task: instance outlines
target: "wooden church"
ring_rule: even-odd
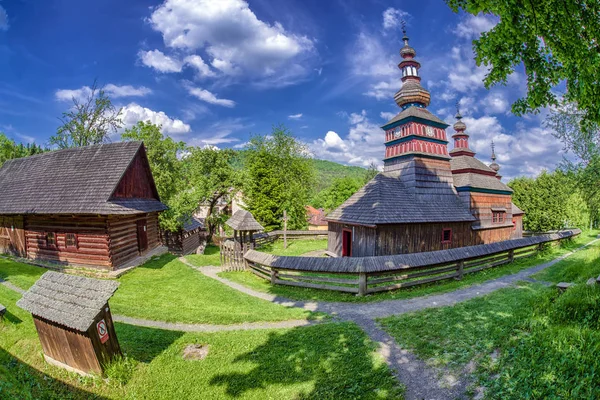
[[[399,67],[402,72],[402,88],[393,96],[401,111],[381,128],[385,131],[384,172],[379,174],[327,216],[329,235],[328,250],[340,256],[364,257],[430,251],[489,243],[521,237],[522,229],[522,212],[511,201],[512,190],[501,181],[493,149],[492,162],[489,166],[475,158],[475,152],[470,149],[465,125],[459,112],[454,127],[454,148],[449,152],[446,129],[449,125],[431,113],[427,108],[430,102],[430,93],[421,86],[419,73],[420,63],[415,60],[416,52],[409,44],[406,33],[403,38],[404,45],[400,51],[402,59]]]

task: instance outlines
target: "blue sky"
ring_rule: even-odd
[[[518,118],[510,114],[510,104],[525,92],[526,84],[522,70],[512,75],[507,85],[485,90],[482,80],[487,70],[475,66],[470,42],[495,24],[494,17],[453,14],[442,0],[403,1],[353,0],[179,0],[156,1],[0,0],[0,130],[17,141],[45,143],[59,125],[58,117],[70,107],[72,96],[83,96],[96,77],[118,107],[123,107],[123,121],[129,126],[141,118],[162,124],[164,133],[193,145],[214,145],[220,147],[242,147],[252,133],[268,133],[274,124],[283,123],[308,145],[315,157],[356,165],[382,162],[384,133],[379,127],[399,111],[392,96],[400,88],[399,53],[402,35],[399,21],[405,18],[411,45],[416,49],[423,85],[432,93],[431,112],[453,125],[456,101],[460,102],[472,146],[482,161],[489,161],[491,139],[495,141],[503,176],[537,175],[543,168],[553,169],[563,156],[561,145],[542,124],[545,112]]]

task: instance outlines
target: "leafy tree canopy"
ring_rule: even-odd
[[[490,70],[484,81],[486,87],[505,83],[518,66],[523,63],[527,80],[527,95],[513,103],[512,109],[515,114],[519,115],[559,103],[559,95],[553,91],[562,82],[566,83],[565,100],[574,104],[582,111],[581,122],[584,131],[588,131],[593,123],[600,123],[600,20],[600,3],[596,0],[528,0],[445,0],[455,12],[462,10],[474,15],[481,13],[494,15],[500,18],[498,24],[473,42],[477,64],[489,66]]]
[[[339,206],[363,186],[364,182],[361,180],[350,177],[345,177],[343,178],[336,178],[333,183],[329,188],[325,189],[316,195],[312,202],[312,205],[317,208],[323,208],[327,213]]]
[[[252,137],[246,149],[246,177],[244,187],[244,194],[247,208],[254,216],[267,230],[278,229],[282,227],[283,210],[287,210],[288,220],[288,228],[293,229],[304,229],[307,224],[305,206],[308,202],[315,179],[314,165],[308,155],[309,153],[305,145],[296,139],[286,127],[281,125],[273,128],[271,135],[257,135]]]
[[[38,154],[49,151],[34,143],[29,143],[25,145],[22,143],[17,144],[12,140],[7,137],[4,133],[0,132],[0,168],[4,162],[10,159],[25,157],[32,155]]]
[[[73,106],[59,118],[62,124],[57,130],[56,134],[52,136],[49,141],[50,145],[55,145],[62,149],[64,148],[79,147],[102,143],[108,140],[111,134],[116,133],[118,129],[122,127],[122,122],[120,118],[121,109],[116,109],[106,94],[103,89],[99,89],[95,80],[86,99],[82,100],[72,97]]]

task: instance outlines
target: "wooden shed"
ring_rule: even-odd
[[[60,150],[7,161],[0,170],[0,251],[40,261],[112,269],[131,264],[149,254],[160,245],[158,213],[167,208],[160,200],[152,175],[143,142],[120,142]]]
[[[193,216],[189,221],[186,221],[181,229],[175,232],[169,231],[163,231],[163,242],[168,248],[169,252],[179,255],[185,255],[195,253],[200,245],[206,240],[206,233],[203,222],[199,219]]]
[[[23,296],[17,303],[18,306],[32,313],[33,318],[43,350],[46,362],[81,374],[102,373],[106,363],[116,356],[122,355],[114,327],[108,301],[120,285],[117,281],[93,279],[50,271],[44,274]]]

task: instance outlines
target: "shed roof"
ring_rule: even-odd
[[[453,175],[454,185],[456,188],[460,188],[464,187],[500,191],[510,193],[514,192],[512,189],[503,183],[495,176],[484,175],[473,173],[465,173],[463,174],[457,174]]]
[[[386,172],[377,175],[339,207],[325,218],[329,221],[336,221],[370,226],[384,224],[439,222],[449,222],[474,221],[475,219],[457,195],[433,196],[418,194],[408,189],[399,178],[399,172]]]
[[[251,213],[245,210],[240,209],[234,213],[230,219],[226,222],[228,226],[235,230],[242,231],[254,231],[265,230],[255,219]]]
[[[104,144],[53,151],[42,154],[7,161],[0,170],[0,214],[94,214],[99,215],[122,214],[130,214],[165,210],[166,206],[157,199],[127,198],[111,199],[111,196],[138,152],[143,150],[143,142],[136,141]]]
[[[119,283],[111,280],[101,280],[49,271],[42,275],[17,303],[18,306],[30,312],[34,315],[82,332],[87,331],[103,307],[118,288]]]
[[[523,211],[513,203],[511,203],[512,211],[512,215],[521,215],[525,214],[524,211]]]
[[[204,228],[204,223],[201,219],[194,217],[190,217],[192,218],[188,220],[184,223],[183,230],[187,232],[200,228]]]
[[[440,119],[425,108],[412,106],[403,110],[394,117],[383,126],[387,126],[394,123],[410,117],[418,118],[434,122],[443,125],[447,126],[449,125]]]

